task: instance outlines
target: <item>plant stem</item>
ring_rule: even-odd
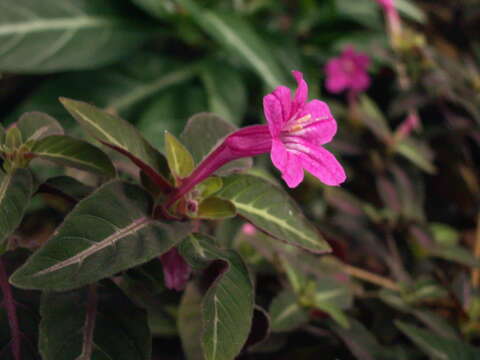
[[[20,340],[22,335],[20,330],[19,323],[17,315],[16,310],[15,300],[14,300],[11,286],[8,281],[8,278],[3,260],[0,256],[0,289],[3,295],[3,304],[2,304],[6,311],[11,333],[11,346],[13,355],[15,360],[21,360],[21,345]]]
[[[397,292],[401,291],[401,287],[393,281],[389,279],[373,273],[367,271],[347,264],[341,264],[342,271],[351,276],[379,286]]]
[[[476,258],[480,258],[480,214],[479,212],[477,219],[477,224],[475,241],[474,248],[474,255]],[[478,287],[480,284],[480,269],[476,268],[473,268],[471,272],[471,283],[473,287]]]

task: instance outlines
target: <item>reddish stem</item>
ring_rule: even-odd
[[[19,323],[17,315],[15,302],[12,291],[11,286],[8,281],[8,278],[3,260],[4,259],[0,258],[0,289],[3,295],[3,304],[2,304],[6,311],[9,324],[11,332],[11,346],[13,355],[16,360],[21,360],[21,343],[20,341],[22,334],[20,330]]]

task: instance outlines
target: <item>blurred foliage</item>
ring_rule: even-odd
[[[279,84],[290,85],[289,70],[302,70],[310,86],[310,98],[320,98],[329,104],[340,128],[331,147],[347,170],[348,182],[340,188],[329,188],[310,177],[293,193],[296,200],[335,250],[332,256],[317,257],[272,241],[265,234],[245,235],[233,219],[207,230],[228,246],[234,244],[256,277],[256,303],[270,310],[271,336],[264,342],[244,350],[240,359],[349,359],[370,360],[393,359],[479,359],[480,334],[480,148],[480,4],[475,0],[396,0],[405,31],[400,46],[392,50],[379,6],[374,0],[210,0],[206,1],[182,0],[71,0],[17,1],[0,0],[0,118],[5,128],[26,111],[42,111],[56,118],[71,135],[80,133],[57,99],[61,96],[89,102],[134,123],[150,142],[162,149],[164,129],[178,137],[191,114],[209,110],[238,126],[264,122],[261,107],[262,96]],[[372,57],[372,86],[354,107],[343,95],[333,96],[324,91],[324,64],[335,55],[348,43]],[[66,210],[48,197],[32,202],[14,241],[33,248],[46,241]],[[180,359],[182,352],[171,318],[178,315],[178,301],[158,299],[165,292],[144,290],[158,309],[154,321],[153,359]],[[398,130],[411,108],[416,110],[422,125],[404,136]],[[43,166],[43,178],[66,174],[63,169]],[[89,176],[69,170],[79,181],[92,186]],[[117,161],[124,177],[132,175],[127,163]],[[265,173],[269,165],[260,158],[255,171]]]

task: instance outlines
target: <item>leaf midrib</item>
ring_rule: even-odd
[[[78,16],[76,17],[54,18],[42,20],[38,20],[2,25],[0,27],[0,35],[22,34],[40,32],[61,30],[63,31],[84,29],[88,28],[111,27],[121,26],[122,22],[115,18],[103,16]]]
[[[2,203],[5,197],[6,193],[6,191],[10,183],[12,176],[11,174],[5,174],[1,184],[0,187],[0,204]]]
[[[231,200],[237,209],[243,210],[247,212],[264,218],[274,223],[280,227],[290,232],[309,243],[315,245],[316,248],[319,248],[319,244],[317,242],[306,236],[301,232],[290,226],[286,221],[282,220],[277,217],[273,216],[267,211],[263,209],[260,209],[250,206],[247,204],[240,203],[235,200]]]
[[[125,237],[135,233],[152,223],[152,219],[145,217],[133,220],[131,224],[123,228],[104,239],[98,242],[96,242],[91,246],[71,257],[67,259],[40,271],[36,272],[31,276],[36,277],[57,271],[74,264],[83,262],[88,257],[105,248],[114,244]]]

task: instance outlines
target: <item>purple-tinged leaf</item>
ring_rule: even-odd
[[[153,202],[150,196],[141,187],[117,180],[105,184],[85,199],[81,200],[65,219],[63,223],[48,242],[30,257],[28,261],[12,275],[11,282],[21,288],[53,290],[66,290],[81,287],[146,262],[166,252],[184,238],[190,231],[190,225],[186,223],[166,223],[155,220],[151,217]]]
[[[168,181],[162,176],[162,171],[167,168],[166,161],[164,157],[146,141],[137,129],[125,120],[110,114],[84,102],[61,98],[60,100],[64,106],[86,131],[103,144],[108,146],[126,156],[136,165],[144,171],[162,190],[167,191],[172,188]]]
[[[61,360],[83,360],[98,359],[135,360],[151,360],[151,338],[145,311],[138,308],[111,282],[103,282],[69,292],[45,292],[42,297],[39,347],[44,359]]]

